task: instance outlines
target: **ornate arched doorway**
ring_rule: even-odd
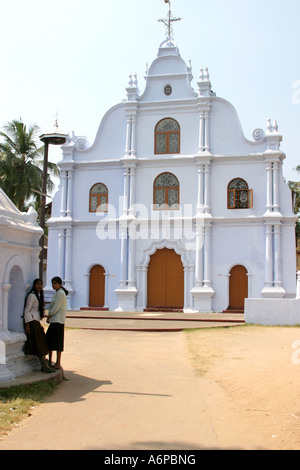
[[[96,265],[91,268],[90,273],[89,296],[89,307],[104,307],[105,303],[105,270],[101,265]]]
[[[150,258],[147,283],[147,308],[182,309],[184,305],[184,271],[181,256],[176,253],[173,249],[164,248],[156,251]]]
[[[237,265],[232,268],[230,272],[229,283],[229,305],[228,310],[237,311],[244,311],[244,301],[248,296],[248,276],[247,269],[241,265]]]

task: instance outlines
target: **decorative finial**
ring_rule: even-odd
[[[267,130],[268,132],[272,132],[272,129],[271,118],[268,118],[267,121]]]
[[[278,133],[278,124],[276,120],[273,121],[273,125],[271,122],[271,118],[268,118],[267,123],[267,131],[270,133]]]
[[[167,30],[166,32],[167,38],[171,38],[173,35],[173,22],[176,22],[181,21],[182,18],[175,18],[172,13],[171,10],[171,4],[170,0],[164,0],[164,2],[169,4],[169,10],[167,18],[157,20],[159,21],[157,22],[161,22],[166,26]]]

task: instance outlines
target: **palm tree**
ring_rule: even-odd
[[[33,191],[41,191],[42,186],[43,166],[43,158],[44,146],[38,147],[36,140],[38,136],[39,128],[37,125],[31,125],[28,129],[21,119],[11,121],[3,128],[6,132],[0,132],[0,136],[5,140],[0,145],[0,186],[14,203],[20,211],[26,210],[26,205],[32,199],[32,203],[39,204],[40,198],[38,194]],[[59,170],[56,164],[48,162],[49,173],[56,176],[59,176]],[[47,192],[53,190],[54,184],[48,175]]]

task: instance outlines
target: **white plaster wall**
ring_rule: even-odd
[[[174,51],[172,55],[166,55],[156,58],[149,68],[149,76],[157,76],[167,74],[169,75],[181,73],[187,73],[187,68],[185,62],[181,57],[178,57]]]
[[[251,142],[245,138],[239,118],[235,109],[232,104],[223,99],[214,96],[211,100],[210,129],[211,127],[211,152],[214,154],[235,155],[262,152],[266,150],[266,144],[264,141],[261,143]]]
[[[87,151],[76,151],[74,154],[74,161],[87,161],[92,162],[101,159],[117,159],[124,154],[126,135],[126,117],[123,104],[118,104],[110,109],[104,116],[101,121],[94,143]]]
[[[97,237],[96,226],[83,229],[85,228],[75,228],[73,235],[73,288],[75,292],[73,299],[73,308],[76,309],[88,305],[89,272],[94,265],[98,264],[104,267],[106,274],[109,274],[106,280],[108,283],[108,296],[105,300],[110,309],[114,310],[117,306],[117,298],[113,290],[118,287],[120,276],[120,242],[118,234],[116,238],[101,240]]]
[[[213,300],[213,310],[217,312],[222,311],[228,307],[229,299],[229,274],[232,267],[236,265],[244,265],[248,272],[248,290],[249,296],[253,296],[260,297],[264,284],[264,248],[265,241],[264,226],[244,224],[233,226],[212,225],[212,258],[213,286],[215,293]]]
[[[300,300],[292,299],[258,299],[254,298],[245,300],[245,319],[246,323],[254,324],[267,325],[300,325]]]
[[[149,77],[147,85],[144,94],[141,96],[140,101],[143,102],[163,101],[169,104],[173,100],[179,100],[195,98],[195,93],[191,87],[188,77],[188,75],[182,76],[184,77],[174,75],[176,76],[170,77],[165,76],[159,79]],[[172,94],[169,96],[165,95],[164,91],[165,85],[171,85],[172,89]],[[187,73],[185,71],[178,73]]]

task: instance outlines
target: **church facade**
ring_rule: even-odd
[[[279,147],[282,139],[276,122],[269,119],[265,130],[255,129],[252,141],[245,138],[236,110],[230,103],[213,93],[207,68],[201,69],[196,91],[192,86],[192,65],[184,61],[175,42],[169,37],[160,45],[157,57],[146,71],[144,92],[140,93],[136,76],[130,76],[124,101],[108,110],[101,122],[94,144],[90,146],[85,137],[70,135],[62,147],[61,182],[52,204],[52,215],[49,222],[48,264],[46,294],[52,295],[51,278],[59,274],[70,292],[69,309],[94,308],[120,311],[167,310],[178,309],[184,312],[202,312],[243,311],[245,298],[291,298],[295,296],[296,278],[295,237],[295,218],[292,208],[291,193],[283,178],[282,166],[285,155]]]

